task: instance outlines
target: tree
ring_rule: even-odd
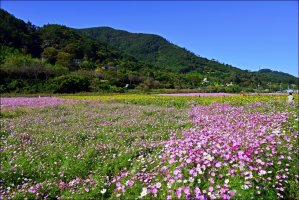
[[[68,44],[63,48],[63,51],[68,53],[72,55],[74,59],[75,58],[82,59],[84,55],[82,50],[79,48],[78,44],[72,43]]]
[[[83,76],[77,75],[64,75],[57,77],[49,81],[48,84],[51,90],[55,93],[72,93],[84,91],[88,91],[89,90],[90,82],[88,78]]]
[[[71,63],[72,57],[72,55],[68,53],[64,52],[59,52],[57,56],[57,59],[56,64],[66,67],[69,67]]]
[[[46,48],[45,48],[42,54],[45,59],[47,59],[47,60],[49,63],[54,65],[56,63],[58,52],[54,47],[48,47]]]

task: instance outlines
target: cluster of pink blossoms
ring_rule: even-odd
[[[79,100],[65,99],[53,97],[3,97],[5,98],[0,98],[1,105],[1,109],[14,109],[22,107],[36,108],[40,108],[52,106],[56,106],[61,104],[72,103],[76,103],[80,102]]]
[[[140,156],[136,159],[140,164],[140,171],[135,169],[130,172],[124,172],[115,179],[117,197],[125,195],[127,189],[136,185],[140,185],[144,188],[140,192],[140,198],[152,196],[169,199],[229,199],[234,196],[241,196],[248,191],[252,198],[256,195],[262,195],[269,190],[275,191],[278,198],[283,198],[290,173],[290,165],[297,150],[293,145],[298,135],[288,123],[289,114],[285,112],[258,112],[253,109],[260,104],[250,105],[246,107],[236,107],[225,104],[215,103],[208,106],[195,106],[190,113],[194,127],[184,131],[181,135],[171,134],[170,139],[164,142],[162,151],[155,156]]]

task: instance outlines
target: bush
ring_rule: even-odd
[[[225,92],[230,93],[238,93],[242,90],[241,89],[238,85],[232,85],[234,86],[229,86],[225,87]]]
[[[15,80],[14,80],[7,85],[7,89],[9,92],[12,91],[18,92],[24,87],[28,86],[28,83],[27,82],[23,80],[17,80],[19,79]]]
[[[91,83],[91,90],[96,92],[105,91],[109,91],[110,87],[110,84],[106,81],[101,80],[97,79],[93,79]]]
[[[72,93],[85,91],[89,91],[89,89],[90,83],[88,78],[83,76],[77,75],[64,75],[57,77],[49,81],[49,90],[50,90],[55,93]]]
[[[109,90],[112,92],[117,93],[124,93],[125,91],[125,89],[123,88],[112,85],[112,87],[111,85]]]
[[[82,61],[84,62],[80,63],[79,68],[80,66],[80,69],[88,70],[92,70],[96,68],[94,67],[96,67],[94,63],[90,62],[85,60],[86,61]]]

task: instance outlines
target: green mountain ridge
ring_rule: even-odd
[[[158,35],[139,33],[131,33],[127,31],[114,29],[110,27],[94,27],[92,28],[76,29],[80,32],[103,42],[105,42],[135,56],[138,60],[157,66],[161,66],[165,69],[181,73],[187,73],[185,72],[195,71],[202,74],[209,74],[211,73],[218,77],[225,79],[233,73],[250,74],[247,78],[253,74],[257,74],[260,72],[250,72],[247,70],[242,70],[236,67],[198,56],[184,48],[178,46],[171,43],[166,39]],[[274,77],[276,81],[287,81],[288,78],[295,78],[295,77],[287,73],[270,70],[263,74],[268,81]]]
[[[178,46],[171,43],[164,38],[158,35],[153,34],[135,33],[131,33],[127,31],[119,30],[114,29],[109,27],[95,27],[97,28],[76,29],[80,32],[84,34],[116,47],[128,53],[134,55],[138,59],[144,62],[158,66],[161,66],[166,69],[184,73],[190,71],[196,70],[201,73],[207,72],[213,70],[218,70],[222,72],[240,71],[241,70],[232,66],[228,65],[223,66],[223,64],[218,62],[197,56],[193,53],[184,48]]]
[[[132,33],[107,27],[101,27],[81,29],[77,29],[55,24],[49,24],[39,27],[16,18],[5,10],[0,9],[0,71],[1,75],[0,92],[67,92],[90,91],[100,91],[104,90],[121,91],[127,85],[131,88],[137,88],[142,90],[170,88],[183,89],[199,89],[203,91],[214,91],[237,92],[241,90],[253,91],[259,85],[266,89],[268,83],[272,82],[273,90],[277,90],[279,84],[286,88],[288,84],[297,83],[298,78],[286,73],[264,69],[257,72],[251,72],[247,70],[242,70],[233,66],[198,56],[187,50],[171,43],[166,39],[158,35],[141,33]],[[80,84],[78,80],[84,81],[84,87],[78,86],[79,90],[74,90],[76,84]],[[229,82],[233,82],[234,87],[225,87]]]

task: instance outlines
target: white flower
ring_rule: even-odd
[[[265,170],[261,170],[258,174],[260,176],[262,176],[267,173]]]
[[[156,187],[159,188],[161,187],[161,183],[159,181],[157,184],[156,182]]]
[[[247,185],[243,185],[242,184],[241,189],[245,190],[249,188]]]
[[[190,183],[193,183],[194,182],[194,178],[192,177],[190,177],[189,180]]]
[[[261,159],[257,159],[256,162],[258,163],[262,163],[262,160]]]
[[[219,162],[217,162],[215,166],[218,168],[222,166],[223,165]]]
[[[228,184],[229,183],[229,179],[225,179],[225,184]]]
[[[200,169],[202,168],[196,168],[196,170],[199,174],[203,174],[202,170]]]
[[[147,195],[147,188],[143,188],[140,196],[141,198]]]
[[[106,193],[107,190],[105,188],[100,191],[102,194]]]
[[[279,134],[280,133],[280,129],[277,129],[272,132],[274,134]]]

